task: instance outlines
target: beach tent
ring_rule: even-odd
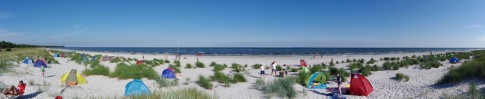
[[[64,53],[60,55],[62,56],[60,57],[65,58],[65,54]]]
[[[301,59],[300,62],[300,66],[307,66],[306,61],[303,59]]]
[[[311,76],[307,78],[305,82],[307,87],[307,88],[312,89],[325,89],[326,87],[326,83],[325,85],[326,79],[326,78],[324,74],[322,73],[324,72],[315,72],[315,73],[311,75]],[[316,85],[312,83],[315,81],[319,82]]]
[[[38,67],[42,66],[47,67],[47,65],[45,61],[39,59],[35,61],[37,62],[34,63],[34,67]]]
[[[61,78],[61,82],[65,83],[70,86],[73,86],[79,84],[85,84],[87,83],[86,79],[79,74],[78,74],[76,69],[70,69],[72,70],[68,73],[63,74]]]
[[[82,63],[88,62],[88,58],[87,57],[83,57]]]
[[[459,59],[455,57],[452,57],[449,62],[450,63],[458,63],[459,61]]]
[[[91,60],[92,61],[96,60],[96,56],[93,56]]]
[[[33,60],[28,57],[27,57],[21,62],[25,64],[29,64],[34,63],[31,61]]]
[[[143,64],[143,60],[138,60],[137,59],[136,64]]]
[[[169,67],[170,68],[168,68],[164,70],[163,69],[162,76],[164,78],[176,78],[176,77],[175,73],[173,69]]]
[[[304,72],[309,72],[310,70],[306,67],[301,67]]]
[[[142,80],[138,79],[134,79],[134,80],[128,83],[125,87],[125,94],[123,95],[127,96],[138,95],[143,95],[143,94],[147,95],[151,95],[151,93],[148,87],[144,84]]]
[[[355,95],[361,95],[368,96],[373,90],[373,88],[369,81],[365,78],[366,77],[359,74],[352,74],[351,78],[350,87],[350,94]]]

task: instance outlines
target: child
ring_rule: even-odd
[[[261,70],[260,74],[260,78],[263,78],[265,73],[264,69],[265,71],[265,67],[261,64],[260,65]]]
[[[45,78],[44,76],[45,72],[45,67],[43,66],[41,66],[42,77]]]

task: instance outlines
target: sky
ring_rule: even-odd
[[[61,45],[69,47],[203,47],[462,47],[485,48],[485,0],[40,0],[0,0],[0,40],[24,44],[47,45]]]

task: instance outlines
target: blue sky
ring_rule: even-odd
[[[176,47],[178,43],[183,47],[485,47],[485,0],[307,0],[173,0],[85,0],[81,1],[69,0],[1,0],[0,5],[0,40],[4,40],[19,43],[46,45],[62,45],[76,47]]]

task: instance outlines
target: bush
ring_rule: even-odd
[[[12,49],[10,48],[8,48],[4,51],[12,51]]]
[[[213,87],[213,85],[208,79],[201,75],[199,75],[199,78],[197,82],[199,85],[200,86],[206,89],[212,89]]]
[[[235,63],[234,62],[231,66],[231,67],[233,70],[234,71],[238,73],[242,71],[245,71],[243,66],[239,64]]]
[[[161,78],[157,80],[157,82],[160,88],[161,87],[176,86],[178,85],[178,80],[174,79],[171,79]]]
[[[460,66],[457,66],[457,68],[451,70],[437,82],[438,84],[451,83],[457,83],[462,81],[466,79],[481,79],[485,78],[485,54],[485,50],[480,50],[476,51],[471,51],[473,52],[475,56],[474,60],[464,63]]]
[[[298,77],[295,82],[303,85],[304,84],[305,84],[306,79],[311,76],[311,73],[302,71],[301,70],[298,74]]]
[[[123,63],[119,63],[121,64],[118,64],[115,70],[111,75],[110,73],[110,77],[115,77],[121,79],[140,79],[146,77],[144,78],[153,79],[158,79],[160,78],[156,72],[150,67],[143,65],[133,66],[129,66]]]
[[[253,64],[252,67],[254,69],[260,69],[261,67],[261,65],[259,64]]]
[[[234,74],[233,80],[235,81],[233,82],[246,82],[247,81],[245,77],[241,74],[237,73],[238,74]]]
[[[205,67],[204,63],[200,62],[196,62],[196,67],[202,68],[206,68]]]
[[[212,61],[209,66],[216,66],[218,64],[216,62]]]
[[[296,94],[296,90],[293,87],[293,85],[295,82],[293,78],[287,77],[285,78],[281,78],[274,81],[264,86],[262,89],[265,94],[269,96],[276,95],[279,97],[284,98],[295,98],[297,93]]]
[[[372,74],[371,69],[373,67],[369,66],[364,66],[366,67],[361,69],[361,73],[363,76],[367,76]]]
[[[321,63],[321,65],[323,69],[327,69],[327,65],[325,63]],[[343,62],[342,61],[342,63],[343,63]]]
[[[110,72],[108,67],[102,66],[96,66],[95,68],[91,69],[89,69],[82,71],[82,74],[89,76],[90,75],[100,75],[109,76],[109,74]]]
[[[180,68],[174,65],[169,65],[169,67],[173,69],[175,72],[176,73],[181,73],[181,72]]]
[[[192,68],[192,65],[189,63],[187,63],[185,68],[189,68],[188,69]]]
[[[213,71],[217,72],[221,71],[225,69],[225,67],[219,64],[216,65],[212,68],[214,68]]]
[[[180,61],[176,60],[172,63],[174,63],[176,67],[181,67],[181,65]]]
[[[329,64],[331,66],[335,66],[333,59],[334,58],[332,58]]]
[[[365,64],[375,64],[373,63],[378,62],[372,58]]]
[[[262,90],[262,86],[263,88],[265,84],[264,80],[260,79],[258,79],[257,81],[256,79],[255,85],[254,83],[253,88],[260,90]]]
[[[109,62],[112,63],[117,63],[122,62],[121,58],[119,57],[115,57]]]
[[[282,66],[278,65],[276,67],[276,71],[281,71],[282,70]]]
[[[405,82],[409,81],[409,77],[408,76],[401,73],[396,73],[396,75],[395,79],[399,81],[404,81]]]
[[[309,70],[312,72],[310,73],[321,72],[323,69],[323,67],[319,65],[316,65],[312,66]]]
[[[338,72],[342,78],[342,82],[346,82],[346,78],[350,76],[350,73],[345,71],[345,69],[344,68],[340,68],[338,71]]]
[[[221,72],[214,72],[214,74],[215,75],[211,76],[211,80],[214,81],[216,81],[220,83],[224,84],[224,87],[229,87],[231,82],[233,82],[233,81],[230,77],[226,75]]]
[[[437,61],[433,60],[434,61],[429,61],[421,63],[420,66],[422,69],[426,69],[437,68],[440,66],[442,66],[442,64]]]
[[[296,68],[291,68],[290,72],[298,72],[298,69]]]
[[[337,74],[339,70],[335,67],[329,67],[329,71],[332,75],[336,75]]]
[[[167,59],[166,58],[165,63],[169,63],[171,62]]]

